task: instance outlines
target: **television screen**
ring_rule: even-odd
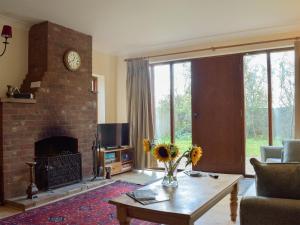
[[[98,135],[100,143],[100,146],[106,148],[115,148],[127,145],[129,145],[129,127],[128,123],[107,123],[105,124],[98,124]]]
[[[121,145],[124,146],[129,146],[130,142],[129,144],[129,124],[127,123],[122,123],[121,134],[122,135],[121,138]]]

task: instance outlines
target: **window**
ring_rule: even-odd
[[[282,139],[294,138],[294,103],[295,81],[294,50],[274,50],[260,53],[250,54],[244,56],[244,88],[245,110],[246,145],[246,163],[250,157],[260,157],[260,146],[267,145],[282,145]],[[246,167],[246,173],[251,174],[250,167]]]
[[[155,137],[158,142],[167,143],[171,142],[177,144],[181,152],[182,152],[192,145],[191,126],[191,62],[172,62],[170,63],[152,65],[152,72],[154,88],[154,109],[155,113],[154,117],[155,123]]]
[[[244,97],[245,107],[246,147],[246,153],[247,157],[259,157],[259,152],[260,146],[267,145],[269,144],[268,135],[268,86],[267,63],[267,56],[266,52],[261,54],[246,55],[244,58]]]

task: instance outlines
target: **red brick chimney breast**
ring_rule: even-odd
[[[32,26],[29,32],[28,73],[21,87],[21,91],[34,93],[37,102],[33,104],[10,103],[0,102],[0,165],[2,169],[2,174],[0,175],[1,185],[0,191],[3,199],[7,199],[25,194],[29,179],[29,172],[28,168],[25,164],[26,161],[32,161],[34,157],[34,145],[36,141],[49,137],[62,135],[73,137],[78,139],[78,149],[82,156],[82,164],[83,176],[90,176],[92,173],[92,154],[91,149],[95,134],[97,121],[96,96],[90,91],[92,75],[92,37],[65,27],[49,22],[44,22]],[[64,53],[70,49],[75,49],[81,56],[81,66],[79,70],[75,72],[68,71],[63,62]],[[30,83],[36,81],[41,81],[41,88],[30,89]]]

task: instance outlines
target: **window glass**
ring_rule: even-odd
[[[294,51],[283,51],[281,52],[275,52],[271,53],[271,64],[272,98],[272,125],[273,145],[281,145],[283,139],[288,139],[293,138],[294,134],[294,94],[295,90]]]
[[[192,144],[192,129],[191,106],[191,62],[184,62],[182,63],[177,63],[173,64],[174,90],[174,125],[175,139],[175,143],[179,148],[181,152],[187,150]]]
[[[254,172],[251,165],[248,163],[250,158],[254,157],[256,158],[260,158],[260,146],[268,145],[268,91],[267,68],[267,54],[260,54],[246,55],[244,58],[244,90],[245,112],[245,117],[246,153],[246,174],[253,174]]]
[[[155,138],[158,142],[162,142],[169,143],[171,139],[170,134],[171,136],[170,129],[170,67],[169,63],[164,65],[154,65],[154,94],[155,116]]]

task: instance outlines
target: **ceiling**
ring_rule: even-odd
[[[31,24],[47,20],[92,35],[94,48],[100,51],[113,54],[126,55],[146,51],[150,49],[155,49],[185,44],[213,37],[221,37],[228,34],[235,34],[256,31],[264,32],[268,29],[296,25],[300,24],[300,0],[295,0],[0,0],[0,14],[20,20]]]

